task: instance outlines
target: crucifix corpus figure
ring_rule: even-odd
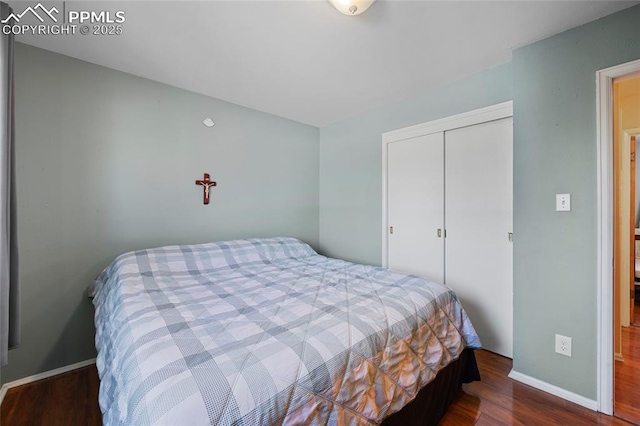
[[[217,186],[216,182],[210,180],[210,175],[207,173],[204,174],[204,179],[202,180],[196,180],[195,183],[197,185],[202,185],[203,187],[204,192],[204,196],[203,200],[205,205],[209,204],[209,191],[211,186]]]

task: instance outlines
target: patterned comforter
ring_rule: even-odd
[[[99,401],[105,425],[174,425],[377,424],[415,398],[419,390],[433,379],[437,372],[459,357],[465,347],[480,347],[479,339],[454,293],[443,286],[418,277],[393,272],[382,268],[355,264],[318,255],[311,247],[291,237],[243,240],[186,246],[170,246],[122,254],[96,280],[94,304],[96,329],[97,365],[101,380]]]

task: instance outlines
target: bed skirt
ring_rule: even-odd
[[[463,383],[468,383],[481,380],[473,349],[466,348],[458,359],[439,372],[435,379],[425,386],[418,394],[415,400],[406,405],[403,409],[384,420],[382,426],[402,426],[407,425],[436,426],[460,391]]]

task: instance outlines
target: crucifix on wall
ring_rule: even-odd
[[[197,185],[202,185],[203,187],[204,194],[203,196],[203,200],[205,205],[209,204],[209,193],[210,187],[214,186],[218,186],[216,182],[210,180],[210,176],[208,173],[204,173],[204,179],[202,180],[196,180],[195,183]]]

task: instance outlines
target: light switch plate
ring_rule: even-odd
[[[556,211],[571,211],[571,199],[570,194],[556,194]]]

